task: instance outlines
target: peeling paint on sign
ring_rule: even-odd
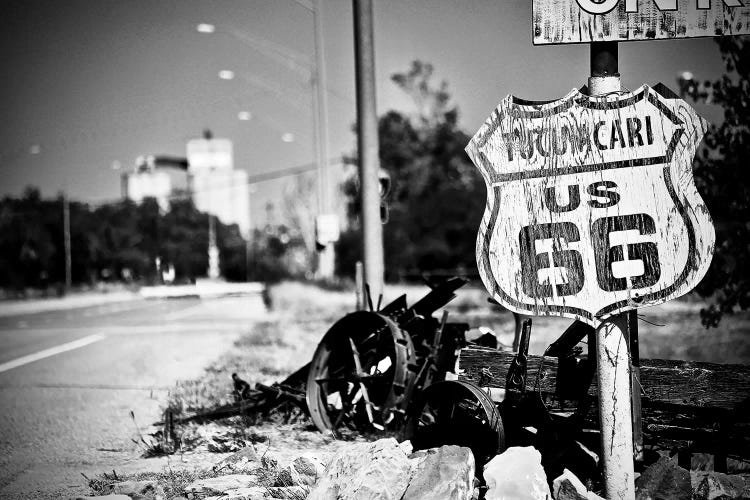
[[[599,41],[618,41],[691,38],[713,36],[750,34],[750,3],[744,0],[533,0],[532,17],[533,44],[550,44],[583,43]]]
[[[708,124],[686,103],[662,85],[600,97],[591,97],[574,90],[560,100],[543,103],[525,101],[512,96],[506,97],[465,148],[487,183],[488,198],[477,241],[478,269],[484,283],[494,298],[506,307],[521,314],[562,316],[581,320],[593,325],[619,312],[664,303],[692,290],[708,270],[716,237],[710,216],[695,186],[690,166]]]

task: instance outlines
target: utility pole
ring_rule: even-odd
[[[318,175],[318,215],[327,215],[335,213],[332,201],[329,162],[328,109],[327,98],[327,79],[326,74],[321,5],[319,0],[313,0],[312,11],[314,24],[315,52],[316,61],[313,79],[315,93],[313,101],[315,116],[316,148]],[[318,257],[318,277],[326,279],[333,278],[335,266],[335,253],[334,242],[322,242],[326,245],[320,251]]]
[[[211,279],[218,279],[220,274],[219,263],[219,252],[216,241],[215,215],[208,213],[209,221],[209,233],[208,254],[209,262],[208,277]]]
[[[67,293],[70,290],[72,285],[72,268],[71,245],[70,222],[70,212],[69,199],[67,193],[63,193],[63,222],[64,242],[65,264],[65,289]]]
[[[382,228],[380,216],[379,182],[378,177],[379,165],[378,125],[376,112],[373,25],[373,11],[372,0],[353,0],[356,72],[357,116],[357,130],[362,216],[364,266],[365,283],[369,285],[372,295],[376,297],[383,292],[384,266]]]
[[[596,362],[603,471],[603,480],[608,498],[630,499],[635,497],[634,480],[634,457],[631,386],[631,371],[628,339],[628,313],[621,313],[601,323],[596,330]],[[590,76],[588,80],[589,95],[593,96],[610,94],[621,90],[621,82],[618,66],[618,42],[614,41],[590,43]]]

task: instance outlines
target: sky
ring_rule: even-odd
[[[0,83],[0,114],[6,122],[0,130],[0,195],[19,195],[27,185],[38,186],[46,197],[65,190],[72,198],[98,204],[120,197],[120,174],[132,167],[137,156],[147,154],[185,155],[185,143],[207,129],[234,142],[235,165],[253,175],[311,163],[315,157],[311,90],[308,77],[297,68],[315,62],[313,16],[300,0],[0,0],[0,54],[5,68]],[[409,99],[390,81],[390,74],[406,70],[414,58],[434,64],[436,80],[446,80],[460,113],[460,127],[472,135],[506,94],[537,100],[558,98],[587,82],[589,49],[587,45],[533,46],[531,42],[531,0],[375,0],[374,20],[378,113],[390,110],[411,111]],[[325,54],[331,157],[353,153],[356,143],[352,128],[356,119],[352,0],[320,0]],[[689,69],[699,80],[716,79],[724,69],[718,49],[712,38],[621,43],[619,67],[625,89],[662,82],[674,89],[677,74]],[[255,187],[252,204],[256,210],[279,193],[278,184],[264,183]],[[720,120],[720,110],[709,105],[695,106],[708,120]],[[213,34],[198,33],[196,25],[209,22],[217,28]],[[234,80],[222,80],[217,76],[222,69],[234,71]],[[238,120],[240,111],[250,111],[251,120]]]

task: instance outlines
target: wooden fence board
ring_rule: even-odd
[[[743,404],[750,405],[750,365],[728,365],[709,363],[652,359],[641,359],[641,379],[644,401],[651,405],[659,403],[732,410]],[[460,379],[472,381],[482,386],[504,388],[508,369],[515,354],[482,348],[467,348],[462,350],[459,360]],[[529,355],[528,364],[527,389],[533,388],[540,366],[543,370],[543,375],[540,379],[539,390],[545,393],[552,394],[556,392],[558,358]],[[596,395],[596,381],[594,380],[589,391],[590,396]]]

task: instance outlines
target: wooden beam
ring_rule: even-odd
[[[699,362],[650,359],[641,359],[641,381],[644,399],[644,406],[657,404],[684,405],[700,408],[710,408],[730,410],[737,409],[741,404],[750,405],[750,365],[729,365]],[[459,361],[459,379],[473,382],[483,387],[504,388],[508,369],[515,354],[490,349],[473,347],[461,350]],[[544,393],[556,394],[558,363],[558,358],[528,355],[528,366],[527,387],[530,391],[534,386],[540,367],[542,367],[542,374],[539,379],[539,390]],[[596,396],[596,380],[589,389],[589,395]]]

